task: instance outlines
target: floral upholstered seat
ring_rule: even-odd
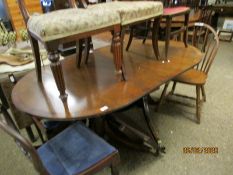
[[[73,35],[91,31],[99,29],[118,24],[120,23],[120,18],[118,13],[110,10],[104,9],[106,10],[97,9],[93,11],[89,11],[84,9],[67,9],[63,10],[60,10],[45,14],[40,14],[31,16],[27,24],[29,31],[38,37],[44,42],[58,39]]]
[[[163,12],[163,6],[161,2],[154,2],[150,1],[144,2],[123,2],[113,1],[115,2],[103,3],[87,7],[89,9],[70,9],[60,10],[45,14],[40,14],[32,16],[29,19],[27,26],[30,32],[39,37],[43,41],[49,41],[58,39],[77,34],[91,31],[103,28],[117,24],[125,25],[139,21],[141,21],[155,17],[161,15]]]
[[[118,12],[120,16],[121,21],[121,25],[127,25],[136,22],[141,21],[155,17],[163,14],[163,5],[161,2],[147,1],[121,1],[112,1],[114,2],[102,3],[88,6],[88,10],[89,10],[93,11],[102,9],[103,11],[106,9],[110,10],[113,12]]]

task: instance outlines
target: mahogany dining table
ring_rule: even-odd
[[[140,41],[137,40],[132,43],[132,48],[129,52],[124,52],[124,68],[126,72],[126,81],[119,82],[113,72],[114,66],[110,50],[110,46],[95,50],[90,56],[89,63],[78,69],[75,63],[75,55],[70,56],[61,61],[63,66],[64,78],[66,85],[66,90],[68,97],[66,101],[61,100],[51,71],[48,65],[44,67],[42,73],[43,83],[38,83],[35,70],[32,71],[18,81],[13,90],[12,95],[12,100],[15,106],[21,111],[40,119],[46,119],[60,121],[79,120],[93,118],[99,118],[123,109],[128,107],[138,101],[142,101],[145,117],[145,121],[150,131],[149,137],[143,137],[154,141],[149,147],[151,152],[158,153],[161,148],[161,142],[155,128],[151,123],[150,110],[148,103],[148,98],[149,94],[165,83],[187,70],[193,67],[199,63],[202,57],[202,53],[196,48],[189,45],[186,49],[182,42],[172,41],[169,50],[169,54],[170,62],[164,64],[156,60],[151,44],[147,43],[142,45]],[[164,54],[164,42],[159,42],[160,55]]]

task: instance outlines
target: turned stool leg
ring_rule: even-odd
[[[120,28],[121,27],[114,29],[113,42],[113,50],[114,60],[116,72],[117,74],[121,74],[122,80],[126,81],[125,80],[125,77],[123,69],[123,57],[122,42]]]
[[[48,52],[49,56],[49,59],[51,63],[50,65],[56,84],[56,85],[60,93],[60,97],[62,100],[66,100],[67,99],[67,95],[65,91],[65,84],[63,74],[62,67],[60,61],[59,62],[60,57],[58,52],[56,51],[51,51],[53,52]]]

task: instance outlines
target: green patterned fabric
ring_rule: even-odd
[[[66,9],[64,10],[60,10],[45,14],[39,14],[31,16],[27,24],[29,31],[33,33],[39,37],[44,41],[49,41],[61,38],[68,36],[77,34],[87,32],[117,24],[120,24],[120,18],[118,13],[106,9],[103,11],[102,9],[98,9],[91,11],[83,9]]]
[[[88,6],[88,10],[97,10],[101,9],[103,10],[107,9],[111,9],[112,12],[118,12],[120,16],[121,20],[121,25],[126,25],[139,21],[141,21],[155,17],[163,14],[163,5],[161,2],[149,1],[112,1],[114,2],[102,3],[94,5],[90,5]]]

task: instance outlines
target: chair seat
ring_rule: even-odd
[[[120,16],[121,21],[121,25],[127,25],[136,22],[141,21],[155,17],[163,14],[163,6],[161,2],[145,1],[135,1],[137,2],[129,1],[130,2],[124,1],[115,1],[106,3],[101,3],[94,5],[87,6],[89,10],[100,9],[104,10],[105,9],[109,9],[113,12],[118,12]]]
[[[188,7],[170,7],[168,8],[164,8],[163,12],[163,16],[172,16],[182,14],[187,12],[191,9]]]
[[[205,84],[207,77],[207,76],[204,72],[196,70],[197,69],[193,69],[189,70],[176,77],[174,80],[175,81],[188,84],[195,85],[201,85]]]
[[[86,169],[91,167],[103,159],[109,156],[113,153],[117,153],[117,150],[84,126],[81,122],[77,122],[49,141],[37,150],[40,157],[43,163],[43,164],[51,175],[71,175],[80,173]]]
[[[105,9],[106,10],[96,9],[95,11],[91,11],[83,9],[77,9],[75,8],[73,9],[58,10],[50,13],[43,14],[39,14],[31,16],[27,24],[29,31],[38,37],[45,42],[63,38],[69,36],[78,34],[108,27],[113,25],[120,24],[120,18],[118,13]]]

